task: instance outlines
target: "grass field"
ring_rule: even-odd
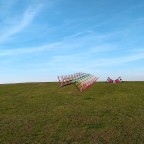
[[[30,83],[20,84],[0,85],[0,144],[143,144],[144,142],[144,82],[126,82],[118,84],[109,84],[100,82],[96,82],[90,89],[81,94],[73,84],[62,88],[60,88],[58,83]]]

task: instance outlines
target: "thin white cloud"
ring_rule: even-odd
[[[77,71],[78,70],[80,69],[84,70],[96,70],[96,68],[103,67],[116,66],[138,61],[140,60],[144,60],[144,52],[142,53],[136,52],[138,53],[133,53],[127,56],[118,57],[114,58],[96,58],[91,59],[89,54],[88,53],[82,54],[65,55],[53,56],[53,58],[47,63],[49,67],[53,68],[54,69],[63,69],[67,71],[68,70],[71,68],[72,68]]]
[[[112,45],[104,43],[105,44],[99,44],[96,42],[101,41],[102,41],[103,38],[110,37],[110,35],[100,36],[95,35],[90,33],[77,33],[77,34],[70,36],[66,39],[65,38],[61,41],[56,42],[52,43],[44,44],[39,46],[31,47],[27,47],[25,48],[21,47],[13,49],[4,49],[4,48],[0,50],[0,56],[4,56],[21,55],[30,54],[34,53],[51,51],[55,53],[62,53],[66,54],[66,53],[70,54],[70,51],[72,56],[74,54],[77,53],[79,58],[79,54],[81,55],[97,53],[112,51],[120,50],[118,49],[120,48],[115,45]],[[78,53],[75,51],[79,51]]]
[[[10,25],[10,27],[5,30],[5,32],[2,36],[1,34],[0,41],[1,43],[6,41],[12,36],[22,31],[22,30],[30,25],[36,16],[40,11],[43,6],[42,4],[37,4],[39,5],[33,5],[26,9],[22,16],[22,17],[19,22],[16,22],[18,23],[14,25]],[[11,17],[10,19],[12,20]]]
[[[61,44],[59,43],[54,43],[50,44],[47,44],[35,47],[20,48],[7,50],[0,50],[0,56],[12,56],[19,55],[30,54],[40,52],[42,52],[55,49],[57,47]]]
[[[96,33],[92,32],[80,32],[72,35],[70,35],[66,38],[65,36],[62,41],[57,41],[53,43],[43,44],[39,46],[31,47],[27,47],[23,48],[23,47],[8,49],[1,48],[0,52],[0,56],[7,56],[29,54],[40,52],[43,52],[52,51],[55,53],[62,53],[66,54],[66,53],[70,54],[70,52],[72,52],[71,55],[77,53],[79,58],[79,53],[80,53],[80,56],[87,54],[101,53],[104,52],[115,51],[123,49],[121,47],[116,45],[117,44],[110,44],[106,42],[105,43],[105,39],[108,39],[115,36],[115,35],[119,34],[119,32],[115,32],[110,34],[104,35],[97,35]],[[27,23],[26,21],[23,25],[25,26]],[[18,28],[17,30],[19,30]],[[80,51],[78,52],[76,51]]]
[[[103,67],[114,66],[121,65],[129,63],[134,62],[141,60],[144,60],[144,53],[133,53],[133,54],[125,56],[114,58],[103,58],[96,60],[97,61],[91,63],[92,66],[99,67]]]

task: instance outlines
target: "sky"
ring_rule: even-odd
[[[115,79],[121,76],[124,81],[144,81],[144,0],[23,0],[0,0],[0,83],[10,83],[33,82],[41,82],[58,81],[56,76],[66,75],[81,72],[88,73],[99,77],[99,81],[106,81],[107,77]]]

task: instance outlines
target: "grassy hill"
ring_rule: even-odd
[[[60,88],[58,83],[30,83],[20,84],[0,85],[0,144],[72,144],[142,144],[144,141],[144,82],[126,82],[118,84],[110,84],[99,82],[100,83],[95,83],[92,87],[83,93],[80,93],[77,88],[73,85],[65,86],[67,87]]]

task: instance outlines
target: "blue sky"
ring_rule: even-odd
[[[123,80],[140,80],[144,81],[144,0],[62,0],[0,0],[0,79],[0,83],[34,82],[53,81],[57,81],[57,75],[71,74],[77,72],[83,72],[92,74],[100,78],[99,80],[105,81],[108,76],[114,79],[121,76]]]

